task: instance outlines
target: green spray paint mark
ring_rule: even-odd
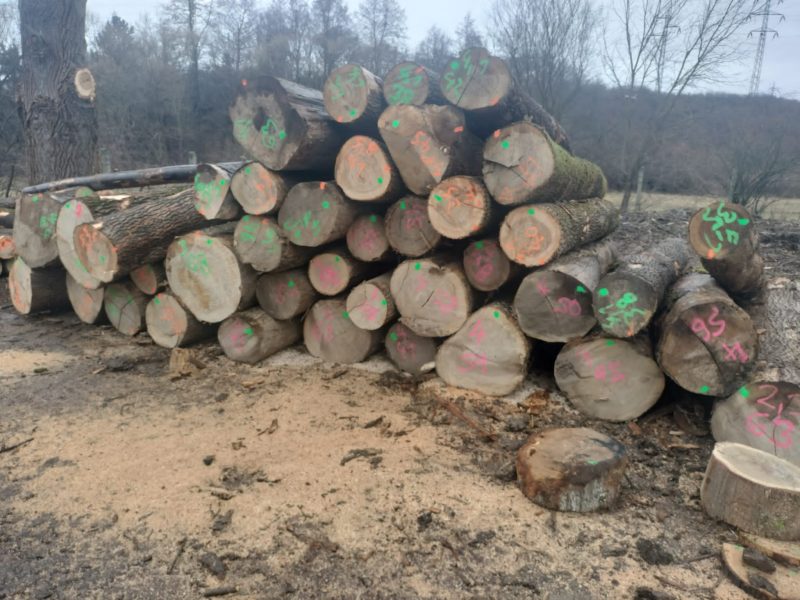
[[[387,306],[388,304],[387,299],[386,301],[385,299],[381,301],[382,306]]]
[[[371,215],[369,219],[371,223],[376,223],[377,221],[377,216],[375,215]]]
[[[285,131],[281,131],[278,135],[279,139],[282,140],[286,138],[286,134]]]
[[[294,280],[290,280],[288,283],[288,287],[290,288],[294,288],[296,284],[295,284]]]
[[[406,202],[402,201],[400,204],[400,210],[406,210]]]
[[[349,113],[351,117],[356,117],[357,115],[357,111],[355,109],[351,109],[350,113]]]
[[[706,385],[705,385],[700,388],[699,393],[704,394],[706,394],[710,391],[710,387]]]
[[[38,203],[40,198],[39,198],[38,194],[37,196],[33,196],[32,201],[34,203]]]
[[[528,214],[530,215],[534,215],[535,213],[535,209],[531,208],[528,210]]]
[[[243,333],[248,336],[252,336],[253,334],[253,330],[252,328],[248,328],[244,330]]]
[[[322,208],[325,209],[329,209],[330,207],[330,203],[327,201],[323,201],[322,204]]]
[[[251,168],[249,167],[245,167],[244,172],[249,175],[251,172]]]
[[[484,242],[476,242],[475,247],[480,250],[481,248],[482,250],[484,246]]]
[[[742,218],[738,220],[738,222],[741,226],[745,226],[749,224],[750,223],[749,219],[743,218]]]
[[[222,186],[226,185],[226,183],[227,183],[225,179],[221,179],[223,180],[220,180],[219,185]]]
[[[415,270],[421,270],[421,263],[416,263],[415,266]]]
[[[603,288],[599,290],[598,293],[601,297],[605,297],[609,295],[609,290],[605,288]]]
[[[443,200],[443,198],[439,195],[434,195],[434,197],[438,202],[442,202]]]
[[[242,219],[243,222],[248,222],[250,220],[250,216],[249,215],[245,215]]]
[[[335,257],[335,262],[337,262],[337,263],[341,261],[341,258],[338,256]]]
[[[615,341],[611,340],[607,340],[606,342],[606,346],[611,347],[615,345],[616,343]]]
[[[65,206],[68,209],[72,208],[71,207],[71,203],[69,202],[67,202]]]
[[[579,293],[587,293],[587,291],[585,287],[581,285],[579,285],[578,287],[577,285],[576,291]]]
[[[396,342],[398,339],[398,337],[396,333],[392,332],[390,334],[390,338],[391,340]]]
[[[456,70],[458,69],[460,65],[458,61],[455,61],[451,63],[450,66],[452,70]]]
[[[377,181],[378,181],[379,184],[383,184],[384,180],[382,177],[379,177]]]
[[[213,241],[212,239],[208,239],[206,243],[207,243],[208,246],[212,245]]]
[[[598,460],[590,459],[591,460],[587,460],[587,464],[594,466],[598,464],[599,464],[599,462]]]
[[[508,140],[504,140],[501,144],[501,145],[504,149],[508,149],[510,147],[510,143]]]
[[[349,312],[345,311],[342,315],[344,319],[349,320],[350,317]]]
[[[102,264],[106,264],[105,263],[107,259],[106,256],[102,255],[104,256],[100,256],[99,259]]]
[[[739,391],[739,392],[744,398],[748,398],[750,396],[750,392],[746,387],[742,387]]]
[[[499,319],[501,315],[502,314],[498,311],[494,311],[494,318]]]
[[[294,235],[296,239],[297,238],[300,238],[302,234],[300,230],[296,230]]]
[[[397,128],[398,128],[400,124],[399,120],[394,120],[392,123],[392,127]]]
[[[161,303],[160,299],[156,297],[154,300],[154,304],[156,305],[160,305]]]

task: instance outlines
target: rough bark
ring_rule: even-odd
[[[22,258],[17,258],[12,261],[8,277],[9,291],[12,303],[17,312],[24,315],[33,314],[46,311],[55,311],[69,306],[69,300],[66,288],[65,272],[59,267],[53,267],[45,269],[31,269]]]
[[[318,300],[319,296],[309,280],[306,268],[261,275],[258,280],[256,290],[258,302],[262,309],[274,319],[285,320],[304,315],[309,308]]]
[[[357,216],[357,210],[353,203],[348,201],[339,187],[334,182],[305,182],[297,185],[290,190],[278,214],[278,222],[292,243],[307,247],[316,247],[339,240],[345,237],[350,226]]]
[[[800,382],[800,299],[800,287],[786,277],[770,277],[763,293],[753,302],[747,303],[747,309],[759,335],[759,353],[754,374],[751,380],[793,381]]]
[[[316,302],[309,311],[305,319],[303,332],[305,345],[312,355],[330,362],[350,364],[364,361],[379,348],[383,337],[381,331],[370,331],[362,329],[353,324],[346,311],[346,304],[343,298],[321,300]]]
[[[358,217],[349,227],[346,237],[348,250],[357,259],[366,262],[378,262],[386,259],[390,256],[391,249],[386,233],[384,217],[377,214],[366,214]]]
[[[149,297],[144,294],[130,281],[123,281],[107,285],[104,289],[104,304],[105,312],[112,326],[124,335],[133,336],[146,329],[145,312]]]
[[[358,133],[374,133],[376,129],[375,123],[383,110],[387,105],[383,95],[382,80],[377,76],[361,66],[353,64],[346,64],[332,71],[325,83],[323,89],[324,102],[326,110],[331,117],[344,126],[350,131]]]
[[[240,261],[260,272],[267,272],[280,271],[306,265],[314,254],[312,249],[292,244],[274,218],[246,215],[238,222],[234,235],[234,249]]]
[[[439,76],[433,71],[417,63],[411,62],[402,62],[392,68],[384,78],[383,87],[384,98],[389,105],[400,105],[407,104],[419,106],[426,104],[445,104],[446,100],[441,92]]]
[[[437,342],[434,338],[420,336],[398,321],[388,329],[385,341],[387,355],[397,368],[413,375],[418,376],[431,370],[435,367],[435,360],[438,347]]]
[[[297,343],[301,338],[301,327],[298,319],[279,321],[274,319],[258,308],[253,309],[235,314],[223,322],[218,331],[218,339],[227,357],[233,361],[255,364]]]
[[[492,212],[492,198],[480,178],[465,176],[456,176],[444,180],[433,189],[429,197],[427,206],[429,219],[433,228],[443,236],[452,239],[462,239],[478,234],[487,228],[491,222]]]
[[[241,212],[240,205],[235,200],[231,191],[231,180],[237,169],[229,166],[210,164],[202,164],[198,166],[194,181],[194,189],[196,202],[195,206],[199,213],[209,220],[232,220],[239,216]]]
[[[519,271],[518,265],[512,264],[503,251],[496,239],[483,239],[471,243],[466,249],[463,256],[463,265],[466,276],[472,286],[480,291],[489,292],[497,290],[512,280]]]
[[[401,176],[384,145],[372,138],[359,135],[351,138],[343,145],[336,159],[335,170],[335,180],[347,197],[353,200],[365,202],[393,202],[405,193],[406,189]]]
[[[154,296],[147,305],[145,311],[146,324],[148,333],[157,345],[167,348],[185,347],[210,338],[216,333],[216,327],[199,322],[171,291],[163,291]]]
[[[369,330],[377,330],[383,328],[396,318],[398,313],[391,294],[390,287],[391,273],[386,273],[356,286],[349,294],[346,301],[346,308],[351,321],[359,328]]]
[[[133,284],[143,293],[149,296],[153,296],[166,287],[167,283],[166,272],[162,262],[147,264],[133,270],[130,274],[130,278]]]
[[[308,267],[309,279],[313,287],[321,294],[325,296],[336,296],[373,274],[375,270],[375,265],[355,260],[344,247],[337,247],[315,256],[309,263]]]
[[[386,237],[391,247],[400,254],[411,257],[419,257],[427,254],[436,248],[441,241],[442,237],[432,226],[426,200],[415,196],[405,196],[389,208],[384,218]]]
[[[273,171],[256,161],[244,163],[233,175],[230,186],[233,196],[246,213],[253,215],[271,215],[277,213],[290,189],[300,181],[300,177],[289,174]]]
[[[90,289],[84,287],[78,282],[68,273],[66,275],[66,285],[68,297],[73,310],[80,320],[84,323],[92,325],[97,325],[107,321],[107,316],[104,310],[104,300],[105,292],[104,288]]]

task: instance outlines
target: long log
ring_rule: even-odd
[[[387,105],[383,95],[382,80],[377,76],[360,65],[346,64],[333,70],[324,84],[323,93],[325,108],[330,116],[351,131],[361,133],[370,133],[375,132],[375,124],[380,114]]]
[[[434,338],[419,336],[406,326],[399,322],[395,322],[388,330],[385,339],[385,346],[388,357],[399,369],[413,375],[418,376],[433,369],[435,365],[435,360],[438,347],[437,342]]]
[[[310,283],[306,269],[296,269],[277,273],[269,273],[260,276],[257,282],[256,292],[259,305],[269,315],[275,319],[285,320],[304,315],[309,308],[319,299],[319,295]]]
[[[387,259],[392,251],[388,240],[383,216],[376,214],[367,214],[360,216],[352,223],[347,232],[346,239],[348,249],[353,256],[359,260],[366,262],[377,262]]]
[[[162,291],[153,297],[146,306],[145,315],[147,332],[157,345],[167,348],[185,347],[212,337],[216,332],[216,327],[199,322],[171,291]]]
[[[426,199],[414,196],[407,196],[390,206],[384,218],[386,237],[391,247],[400,254],[411,257],[418,257],[428,254],[438,246],[442,238],[441,234],[434,229],[431,222]]]
[[[271,215],[277,213],[290,189],[300,181],[299,176],[273,171],[256,161],[244,163],[232,176],[230,188],[233,196],[246,213],[252,215]]]
[[[661,396],[665,387],[665,378],[654,359],[649,339],[643,336],[629,340],[616,340],[605,337],[594,337],[574,340],[566,344],[560,352],[555,363],[555,379],[558,386],[574,406],[582,413],[592,418],[621,422],[637,419],[654,406]]]
[[[13,230],[0,229],[0,259],[10,260],[16,256],[16,247],[14,243],[13,234]]]
[[[482,137],[488,136],[491,132],[515,122],[527,120],[541,126],[555,142],[569,150],[569,138],[556,120],[536,102],[518,88],[506,63],[499,58],[490,55],[485,48],[470,48],[465,50],[458,59],[452,61],[442,75],[441,86],[443,94],[448,101],[467,112],[470,128]]]
[[[488,292],[497,290],[513,279],[519,270],[517,265],[512,263],[505,254],[496,239],[483,239],[471,243],[465,250],[463,257],[463,265],[466,276],[471,285],[479,291]]]
[[[207,323],[220,323],[236,312],[251,307],[255,302],[255,288],[257,272],[250,267],[239,262],[234,252],[230,225],[204,231],[198,231],[178,238],[168,248],[165,263],[169,285],[172,291],[198,320]]]
[[[614,263],[615,257],[614,247],[610,242],[602,240],[569,253],[540,269],[535,270],[523,279],[514,298],[514,307],[521,328],[530,337],[549,342],[564,342],[583,337],[591,331],[597,323],[593,309],[592,293],[602,277]]]
[[[385,146],[373,138],[359,135],[351,138],[343,145],[336,159],[335,170],[335,178],[337,183],[348,198],[358,201],[369,202],[393,202],[405,193],[405,185]]]
[[[324,296],[336,296],[364,279],[374,272],[374,266],[354,259],[344,247],[338,247],[319,254],[310,261],[308,267],[309,279],[314,289]]]
[[[147,264],[133,270],[130,274],[130,278],[133,284],[143,293],[149,296],[153,296],[166,287],[167,283],[166,272],[162,262]]]
[[[357,216],[357,209],[353,203],[348,201],[339,187],[334,182],[305,182],[297,185],[290,190],[278,214],[278,223],[287,235],[289,240],[296,245],[308,247],[316,247],[339,240],[345,237],[350,226]]]
[[[301,327],[298,319],[279,321],[274,319],[265,313],[259,308],[252,309],[232,315],[221,324],[218,333],[219,342],[228,358],[235,361],[251,364],[257,363],[297,343],[301,338]]]
[[[130,281],[122,281],[107,285],[104,289],[104,304],[105,312],[112,326],[124,335],[133,336],[146,329],[145,312],[149,297],[144,294]]]
[[[233,220],[241,214],[241,208],[234,198],[231,189],[231,180],[237,169],[229,166],[206,163],[198,166],[196,175],[194,179],[195,207],[207,220]]]
[[[493,396],[502,396],[513,392],[523,381],[527,375],[531,349],[531,342],[520,329],[510,308],[499,302],[485,306],[472,314],[459,331],[443,343],[436,354],[436,369],[439,376],[450,385],[476,391]]]
[[[617,268],[603,277],[594,289],[593,298],[594,312],[599,324],[606,333],[616,337],[633,337],[646,328],[661,305],[667,290],[678,278],[686,268],[690,259],[690,251],[685,241],[678,238],[668,238],[642,253],[622,258]]]
[[[86,288],[75,280],[70,273],[66,273],[66,287],[69,300],[73,310],[79,319],[84,323],[92,325],[96,325],[101,324],[107,321],[107,316],[104,310],[104,301],[105,291],[103,287],[92,289]]]
[[[500,229],[500,244],[507,256],[513,261],[528,267],[541,266],[579,247],[602,238],[614,231],[619,223],[619,211],[611,202],[600,199],[572,201],[555,204],[541,204],[534,206],[522,206],[513,210],[506,216]]]
[[[270,272],[290,269],[307,264],[314,254],[312,249],[292,244],[274,218],[245,215],[238,223],[234,232],[234,249],[240,261],[260,272]]]
[[[384,78],[383,87],[384,98],[389,105],[400,105],[407,104],[419,106],[426,104],[445,104],[446,100],[441,92],[439,76],[433,71],[415,62],[401,62],[392,68]]]
[[[346,304],[343,298],[321,300],[316,302],[309,311],[304,321],[303,332],[304,342],[310,354],[330,362],[350,364],[364,361],[380,347],[383,336],[380,330],[370,331],[359,328],[350,320],[346,310]]]
[[[479,175],[481,168],[481,141],[467,129],[463,113],[454,107],[429,105],[420,106],[398,105],[387,108],[380,117],[378,124],[380,133],[406,185],[413,193],[426,196],[443,179],[457,175]]]
[[[55,311],[69,306],[69,299],[66,288],[65,272],[59,267],[54,267],[43,269],[31,269],[22,258],[17,258],[12,261],[8,276],[9,292],[13,306],[20,314],[27,315],[47,311]]]
[[[351,290],[346,301],[346,308],[351,320],[357,327],[368,330],[377,330],[382,328],[397,317],[397,310],[390,289],[391,273],[386,273],[368,281],[363,282]]]
[[[492,215],[492,198],[480,178],[465,176],[456,176],[444,180],[431,191],[428,201],[428,209],[429,219],[433,228],[443,236],[452,239],[463,239],[480,233],[490,224]]]
[[[336,155],[344,140],[334,121],[325,110],[322,93],[299,84],[272,77],[261,77],[247,82],[228,111],[233,124],[233,136],[254,158],[270,169],[286,171],[330,171]]]
[[[483,176],[487,188],[499,203],[509,205],[537,202],[546,202],[603,197],[607,191],[607,182],[601,169],[589,161],[575,157],[551,139],[544,130],[530,122],[522,121],[495,131],[487,140],[483,153]]]
[[[734,297],[747,299],[758,294],[764,286],[764,261],[759,251],[758,231],[752,215],[741,206],[721,201],[695,213],[689,223],[689,242],[700,258],[704,267],[717,281],[721,287]]]
[[[727,396],[746,383],[754,367],[758,348],[758,337],[751,319],[707,274],[690,274],[679,279],[667,294],[664,314],[657,323],[659,337],[656,352],[657,361],[666,374],[681,387],[691,392],[718,397]]]

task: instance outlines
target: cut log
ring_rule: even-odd
[[[539,126],[523,120],[496,131],[487,139],[483,154],[483,174],[486,186],[496,200],[501,204],[512,205],[535,202],[554,202],[567,200],[603,197],[607,191],[607,182],[601,169],[593,163],[574,156],[553,141]]]
[[[104,291],[104,306],[106,314],[113,327],[125,335],[134,336],[140,332],[146,330],[145,313],[149,297],[144,294],[130,281],[123,281],[107,285]]]
[[[335,296],[347,290],[367,277],[374,272],[374,267],[353,258],[344,247],[339,247],[317,255],[309,263],[308,269],[310,284],[321,294],[327,296]]]
[[[382,80],[377,76],[361,66],[353,64],[346,64],[333,70],[326,80],[323,89],[324,103],[328,114],[339,123],[344,124],[350,131],[370,133],[375,132],[375,124],[380,114],[387,105],[383,95]]]
[[[385,225],[386,237],[391,247],[400,254],[411,257],[419,257],[429,253],[438,246],[441,241],[442,237],[433,227],[431,223],[426,200],[415,196],[406,196],[389,208],[385,216]]]
[[[680,278],[667,294],[664,316],[658,322],[659,339],[656,352],[657,361],[666,374],[681,387],[691,392],[717,397],[728,396],[747,382],[755,364],[758,347],[757,333],[749,316],[731,300],[729,296],[715,284],[710,275],[692,274]]]
[[[368,330],[379,330],[396,318],[397,310],[391,295],[390,288],[391,273],[386,273],[382,275],[362,283],[354,288],[349,294],[346,301],[346,308],[351,320],[357,327]]]
[[[274,218],[246,215],[238,222],[234,235],[234,249],[240,261],[260,272],[269,272],[290,269],[307,264],[315,252],[311,249],[292,244]]]
[[[231,180],[236,169],[229,166],[210,164],[200,164],[197,169],[197,173],[194,180],[195,207],[207,220],[233,220],[241,214],[241,208],[234,198],[231,189]]]
[[[519,270],[517,264],[512,264],[504,253],[496,239],[483,239],[470,244],[464,252],[463,265],[466,276],[472,286],[480,291],[488,292],[497,290],[510,281]]]
[[[344,140],[335,123],[325,110],[322,93],[299,84],[272,77],[263,77],[246,82],[229,111],[235,139],[257,160],[270,169],[288,171],[307,170],[330,171],[336,155]]]
[[[132,271],[130,277],[133,284],[143,293],[149,296],[153,296],[166,287],[167,283],[166,272],[163,263],[151,263],[138,268]]]
[[[0,259],[10,260],[16,256],[16,247],[14,243],[12,230],[0,229]]]
[[[250,267],[239,262],[234,252],[230,226],[224,226],[216,230],[198,231],[179,238],[169,247],[165,263],[170,289],[192,313],[199,320],[206,323],[220,323],[237,311],[248,308],[255,303],[255,288],[257,272]]]
[[[54,267],[43,269],[31,269],[22,258],[16,258],[11,263],[8,277],[9,291],[13,306],[20,314],[27,315],[47,311],[54,311],[70,306],[66,286],[65,272],[59,267]]]
[[[501,396],[512,393],[523,381],[527,374],[532,344],[520,329],[510,308],[496,302],[482,308],[469,317],[461,329],[441,345],[436,356],[436,369],[439,376],[449,385],[476,391],[493,396]]]
[[[415,62],[402,62],[392,68],[384,79],[383,88],[384,98],[389,105],[402,105],[407,104],[419,106],[426,104],[445,104],[446,100],[442,94],[439,83],[439,76],[433,71]]]
[[[651,345],[646,335],[628,340],[616,340],[604,337],[597,337],[575,340],[565,345],[558,355],[555,364],[555,379],[558,386],[574,406],[582,413],[592,418],[621,422],[637,419],[654,406],[661,396],[665,387],[665,378],[653,357]]]
[[[783,541],[800,541],[800,467],[768,453],[736,443],[721,442],[716,444],[710,459],[701,488],[701,503],[710,516],[750,533]]]
[[[476,299],[459,262],[452,257],[441,255],[418,260],[411,260],[401,263],[393,273],[390,283],[391,293],[401,317],[401,322],[417,334],[426,337],[446,337],[454,334],[463,327],[469,316],[473,311]]]
[[[728,293],[737,298],[750,298],[758,294],[763,287],[764,261],[759,251],[758,231],[752,215],[741,206],[720,201],[694,214],[689,224],[689,241],[706,269]]]
[[[759,335],[759,353],[755,371],[750,380],[787,381],[800,382],[800,299],[800,288],[790,278],[773,276],[768,279],[765,292],[747,304],[747,309]]]
[[[145,308],[145,315],[147,332],[157,345],[167,348],[185,347],[210,338],[216,333],[216,328],[198,321],[173,293],[164,290],[152,298]]]
[[[444,180],[433,189],[428,200],[428,209],[429,219],[433,228],[443,236],[452,239],[463,239],[477,234],[485,229],[490,223],[492,212],[492,199],[480,178],[464,176],[456,176]]]
[[[388,240],[383,216],[375,214],[360,215],[351,225],[348,230],[346,238],[348,250],[357,259],[366,262],[377,262],[387,259],[390,253],[390,245]]]
[[[278,221],[292,243],[307,247],[316,247],[342,239],[357,216],[357,210],[354,204],[348,201],[339,187],[333,182],[305,182],[294,186],[289,192],[279,212]]]
[[[290,189],[299,182],[298,177],[269,170],[259,162],[247,162],[233,174],[230,188],[236,200],[246,213],[253,215],[271,215],[277,213]]]
[[[354,136],[345,143],[337,156],[335,168],[335,178],[337,183],[348,198],[358,201],[369,202],[393,202],[405,193],[405,185],[387,150],[383,144],[367,136]]]
[[[797,585],[797,570],[779,566],[771,573],[766,573],[757,569],[749,568],[744,560],[745,550],[742,546],[724,543],[722,550],[722,560],[728,573],[736,584],[750,595],[763,600],[800,600],[800,592]]]
[[[454,107],[429,105],[421,106],[402,105],[388,107],[380,117],[378,125],[380,133],[407,187],[415,194],[427,196],[433,188],[444,179],[456,175],[480,175],[482,144],[467,128],[463,113]]]
[[[346,304],[343,298],[319,300],[312,307],[306,317],[303,330],[305,346],[312,355],[330,362],[350,364],[364,361],[379,349],[383,336],[381,332],[364,330],[354,325],[346,312]]]
[[[668,238],[650,249],[636,255],[624,257],[616,269],[603,277],[594,289],[593,298],[594,313],[599,324],[606,333],[616,337],[633,337],[646,328],[661,305],[667,290],[678,278],[686,268],[690,259],[690,250],[684,240],[677,238]]]
[[[541,204],[534,206],[521,206],[511,211],[505,218],[500,230],[500,244],[506,254],[511,260],[528,267],[541,266],[579,247],[602,238],[614,231],[619,223],[619,211],[611,202],[600,199],[573,201],[556,204]]]
[[[565,429],[550,429],[532,436],[517,452],[516,468],[518,479],[522,492],[535,503],[551,510],[578,512],[589,512],[613,508],[620,494],[620,488],[628,463],[626,448],[615,439],[589,428],[569,428]]]
[[[101,287],[97,289],[90,289],[86,288],[79,283],[68,273],[66,275],[66,287],[69,300],[74,312],[82,322],[91,325],[96,325],[101,324],[107,321],[107,317],[104,309],[104,302],[105,290]]]
[[[386,351],[389,358],[400,370],[418,376],[430,371],[435,367],[435,361],[437,350],[437,343],[435,339],[418,335],[401,323],[397,322],[389,328],[385,340]]]
[[[739,540],[745,545],[758,551],[779,563],[796,567],[800,566],[800,543],[784,542],[758,536],[744,532],[739,532]]]
[[[58,249],[55,236],[58,214],[63,203],[61,199],[52,194],[23,195],[18,199],[13,232],[17,255],[21,257],[29,267],[34,269],[53,265],[58,262]]]
[[[219,342],[228,358],[235,361],[252,364],[257,363],[297,343],[301,338],[301,328],[299,319],[277,321],[258,308],[253,308],[246,311],[235,314],[223,322],[218,331]]]
[[[285,320],[304,315],[309,308],[316,302],[319,296],[310,283],[306,269],[297,269],[276,273],[272,273],[261,275],[258,280],[256,289],[258,302],[261,307],[269,316],[279,320]]]
[[[548,342],[565,342],[586,336],[597,324],[593,309],[592,293],[603,275],[607,272],[615,261],[614,245],[607,241],[601,241],[569,253],[546,266],[531,273],[524,278],[517,291],[514,301],[514,307],[521,328],[530,337]]]
[[[729,398],[716,402],[711,421],[711,429],[716,442],[733,442],[749,446],[775,455],[800,467],[800,386],[787,382],[756,381],[743,386]]]

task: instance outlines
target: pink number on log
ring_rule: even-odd
[[[487,371],[488,358],[482,354],[475,353],[469,350],[465,350],[460,356],[461,362],[466,366],[459,366],[459,371],[466,373],[477,369],[485,374]]]
[[[479,318],[473,325],[470,329],[468,336],[469,337],[475,340],[479,343],[483,342],[485,338],[485,333],[482,324],[482,322]]]
[[[448,293],[441,288],[436,290],[433,299],[434,304],[439,308],[440,312],[447,314],[454,312],[458,305],[457,297]],[[440,294],[444,298],[437,298]]]
[[[737,342],[731,347],[724,343],[721,345],[726,352],[725,361],[730,362],[736,362],[747,363],[750,358],[739,342]]]
[[[581,310],[580,304],[577,300],[565,297],[558,298],[558,305],[553,307],[553,313],[564,314],[576,317],[581,315]]]
[[[550,289],[547,286],[544,281],[537,281],[537,289],[542,296],[545,296],[550,293]]]
[[[719,316],[720,312],[717,306],[713,306],[712,309],[711,314],[708,319],[708,323],[713,327],[717,327],[717,329],[712,332],[712,336],[716,338],[723,334],[726,328],[726,323],[724,320],[720,320],[714,321]]]

